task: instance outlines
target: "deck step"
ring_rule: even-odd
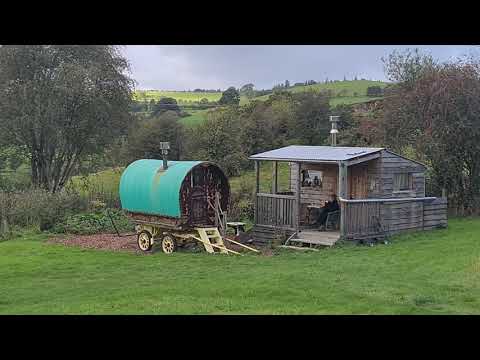
[[[320,250],[312,248],[306,247],[300,247],[288,245],[281,245],[278,247],[282,248],[298,250],[309,251],[318,251]]]
[[[323,239],[321,240],[309,239],[293,238],[288,242],[298,242],[308,244],[317,245],[328,246],[332,246],[335,244],[336,240],[327,240]]]
[[[290,239],[289,243],[292,242],[297,242],[305,244],[320,245],[328,246],[332,246],[337,242],[338,238],[324,239],[326,238],[318,239],[306,239],[300,238],[296,238]]]

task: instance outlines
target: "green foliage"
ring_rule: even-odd
[[[217,102],[221,105],[238,105],[240,102],[240,94],[237,89],[233,87],[229,87],[226,91],[223,92],[221,98]]]
[[[125,73],[129,65],[115,46],[92,45],[88,46],[34,45],[25,46],[3,45],[0,50],[0,131],[3,141],[13,146],[26,147],[30,157],[32,174],[32,183],[36,186],[55,192],[66,184],[74,168],[84,156],[98,152],[113,141],[116,137],[125,133],[130,119],[131,89],[134,83]]]
[[[108,214],[110,214],[119,232],[124,232],[133,231],[133,224],[121,210],[113,209],[104,209],[89,213],[76,214],[66,217],[61,221],[56,223],[52,230],[53,232],[58,233],[79,234],[84,235],[102,233],[115,233],[115,229]]]
[[[48,192],[42,189],[30,189],[30,190],[10,192],[0,192],[0,220],[5,220],[10,227],[18,226],[23,227],[38,227],[42,230],[47,230],[66,216],[73,213],[87,209],[88,205],[85,199],[81,198],[79,194],[75,192],[64,190],[53,193]]]
[[[139,158],[152,158],[161,159],[162,157],[160,146],[160,142],[170,142],[170,148],[168,158],[172,160],[178,160],[182,157],[184,149],[184,128],[181,122],[178,121],[178,117],[176,113],[172,111],[167,111],[156,117],[154,117],[138,123],[136,128],[133,129],[129,137],[128,146],[128,150],[130,157],[130,162]]]
[[[407,55],[391,55],[387,64],[387,71],[394,73],[396,77],[402,81],[388,90],[389,95],[385,103],[385,118],[386,142],[394,149],[401,152],[413,147],[417,159],[431,163],[431,177],[435,184],[432,188],[437,189],[435,195],[441,195],[441,188],[446,189],[450,199],[449,205],[462,213],[476,213],[480,207],[480,123],[479,119],[480,107],[480,64],[477,60],[468,58],[441,64],[434,64],[429,56],[421,56],[417,53],[407,53]]]
[[[154,106],[152,110],[151,114],[153,117],[157,117],[162,114],[168,111],[174,112],[178,115],[179,115],[181,111],[177,103],[177,100],[173,98],[165,97],[159,100]]]

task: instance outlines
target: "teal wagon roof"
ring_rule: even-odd
[[[119,187],[120,197],[122,208],[131,212],[136,212],[145,214],[177,217],[181,217],[180,200],[180,193],[182,182],[191,169],[203,162],[201,161],[168,161],[168,165],[167,170],[163,170],[163,160],[142,159],[133,162],[125,169],[121,177]]]

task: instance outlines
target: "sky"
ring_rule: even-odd
[[[331,80],[343,80],[344,76],[349,80],[355,77],[376,80],[386,80],[381,59],[396,49],[418,48],[442,61],[447,61],[456,57],[473,53],[479,54],[479,46],[437,45],[433,46],[423,45],[398,46],[366,45],[126,45],[120,50],[130,63],[132,77],[136,82],[136,88],[142,90],[148,89],[167,90],[219,89],[223,90],[231,86],[238,88],[247,83],[253,83],[257,89],[267,89],[276,84],[283,83],[287,80],[292,84],[309,80],[323,81],[327,78]]]

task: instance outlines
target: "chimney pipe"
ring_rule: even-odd
[[[339,116],[330,116],[330,121],[332,124],[332,128],[330,132],[331,136],[331,146],[336,146],[337,144],[337,136],[338,132],[337,123],[339,120]]]
[[[163,165],[163,170],[167,170],[168,166],[168,159],[167,161],[168,150],[170,149],[170,145],[169,142],[160,142],[160,147],[162,151]]]

